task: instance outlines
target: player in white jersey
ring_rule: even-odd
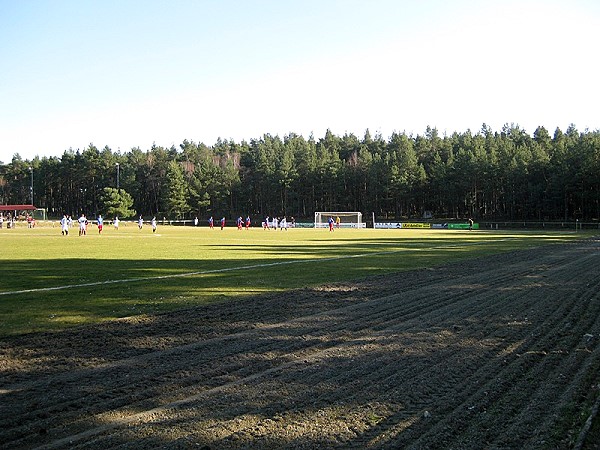
[[[61,234],[67,236],[69,232],[69,221],[66,215],[63,215],[63,217],[60,221],[61,227]]]
[[[81,217],[78,219],[79,227],[79,236],[86,235],[87,229],[87,220],[86,216],[82,213]]]

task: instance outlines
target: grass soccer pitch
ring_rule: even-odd
[[[330,232],[326,229],[292,229],[284,231],[253,228],[246,230],[191,227],[159,226],[155,235],[149,226],[139,230],[135,224],[128,224],[117,231],[107,226],[100,236],[95,226],[90,226],[87,236],[78,237],[76,228],[71,229],[70,236],[62,236],[59,227],[0,229],[0,336],[61,329],[67,327],[143,314],[152,314],[238,298],[356,279],[398,271],[430,267],[463,259],[586,237],[584,233],[497,232],[487,231],[341,229]]]

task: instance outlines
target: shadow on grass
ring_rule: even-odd
[[[9,285],[0,297],[0,335],[57,329],[109,319],[155,313],[268,292],[276,292],[406,269],[420,265],[415,259],[422,259],[422,265],[430,264],[433,256],[421,253],[410,260],[392,255],[381,255],[377,257],[347,258],[331,261],[307,261],[303,259],[271,259],[267,260],[243,259],[209,262],[205,261],[151,260],[147,261],[71,259],[67,260],[13,261],[10,270],[4,269],[3,274]]]
[[[59,329],[89,323],[144,314],[152,314],[269,292],[276,292],[412,269],[435,266],[453,260],[460,260],[513,249],[522,244],[490,241],[481,241],[474,245],[458,241],[454,246],[445,239],[428,239],[426,243],[422,241],[398,241],[382,238],[368,240],[363,243],[352,240],[350,245],[323,244],[317,248],[289,245],[280,246],[244,244],[221,244],[217,247],[232,248],[231,253],[242,257],[216,260],[198,259],[90,259],[79,258],[24,260],[12,260],[0,267],[0,318],[0,336]],[[243,258],[244,249],[250,249],[255,258]],[[257,253],[268,257],[256,258]]]

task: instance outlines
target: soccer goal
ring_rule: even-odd
[[[327,211],[323,212],[315,212],[314,228],[325,228],[329,226],[329,219],[332,218],[334,223],[334,228],[363,228],[367,225],[362,222],[362,212],[338,212]]]

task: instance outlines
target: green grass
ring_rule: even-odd
[[[246,230],[159,226],[155,236],[147,226],[141,232],[135,225],[129,224],[116,231],[107,226],[100,237],[92,226],[87,236],[79,237],[75,228],[68,237],[61,236],[59,228],[0,229],[0,329],[0,336],[51,330],[123,317],[160,312],[269,292],[274,292],[441,264],[451,261],[584,237],[584,234],[431,230],[363,230],[341,229],[331,233],[327,230],[296,229],[286,232],[255,229]]]

